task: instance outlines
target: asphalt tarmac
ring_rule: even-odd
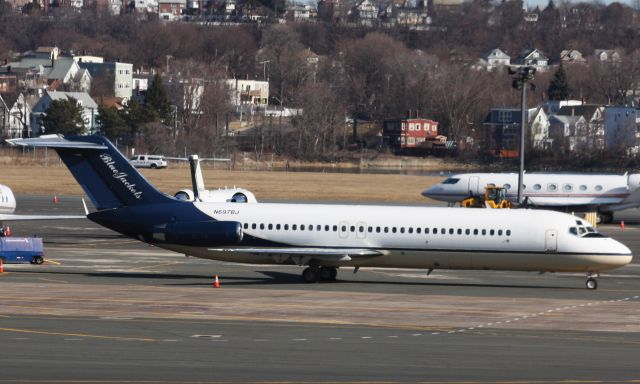
[[[351,269],[340,269],[337,283],[304,284],[300,280],[301,267],[244,265],[189,258],[128,239],[85,220],[11,223],[13,236],[44,236],[47,261],[44,265],[6,265],[0,280],[0,382],[199,382],[464,382],[640,381],[640,263],[637,256],[629,266],[601,275],[598,290],[585,290],[583,274],[545,274],[480,271],[434,271],[429,277],[421,270],[362,269],[355,275]],[[63,197],[54,205],[51,196],[18,196],[18,213],[82,214],[80,198]],[[617,215],[625,224],[603,225],[598,229],[640,252],[640,213],[634,209]],[[221,288],[213,288],[214,276],[218,274]]]

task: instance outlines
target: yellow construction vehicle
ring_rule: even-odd
[[[507,188],[493,184],[488,184],[485,188],[485,192],[484,197],[471,196],[465,199],[460,203],[462,207],[477,207],[500,208],[511,208],[512,206],[511,202],[507,198]]]

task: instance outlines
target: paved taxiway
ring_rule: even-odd
[[[466,271],[435,271],[428,279],[423,271],[362,269],[357,275],[342,269],[337,283],[308,285],[300,282],[300,267],[239,265],[184,257],[122,237],[85,220],[11,224],[15,235],[42,234],[50,263],[41,266],[8,265],[0,280],[0,381],[148,381],[152,382],[283,381],[479,381],[639,380],[640,374],[640,265],[637,256],[631,265],[601,276],[598,291],[587,291],[581,274],[548,274]],[[49,197],[18,196],[18,213],[51,211],[71,213],[82,211],[79,198],[64,198],[55,206]],[[633,210],[620,214],[627,227],[603,226],[601,230],[640,252],[640,212]],[[214,274],[221,276],[222,289],[212,288]]]

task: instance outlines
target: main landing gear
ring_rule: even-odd
[[[303,270],[302,275],[302,280],[307,283],[312,283],[320,281],[335,281],[337,276],[337,267],[313,266],[309,266]]]
[[[592,272],[590,272],[587,274],[586,287],[588,289],[593,289],[593,290],[597,289],[598,285],[597,280],[596,278],[600,276],[596,272],[595,276]]]

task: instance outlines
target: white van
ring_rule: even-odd
[[[155,155],[144,155],[137,155],[131,158],[130,161],[133,166],[139,168],[150,168],[154,169],[161,168],[167,168],[167,163],[163,156]]]

